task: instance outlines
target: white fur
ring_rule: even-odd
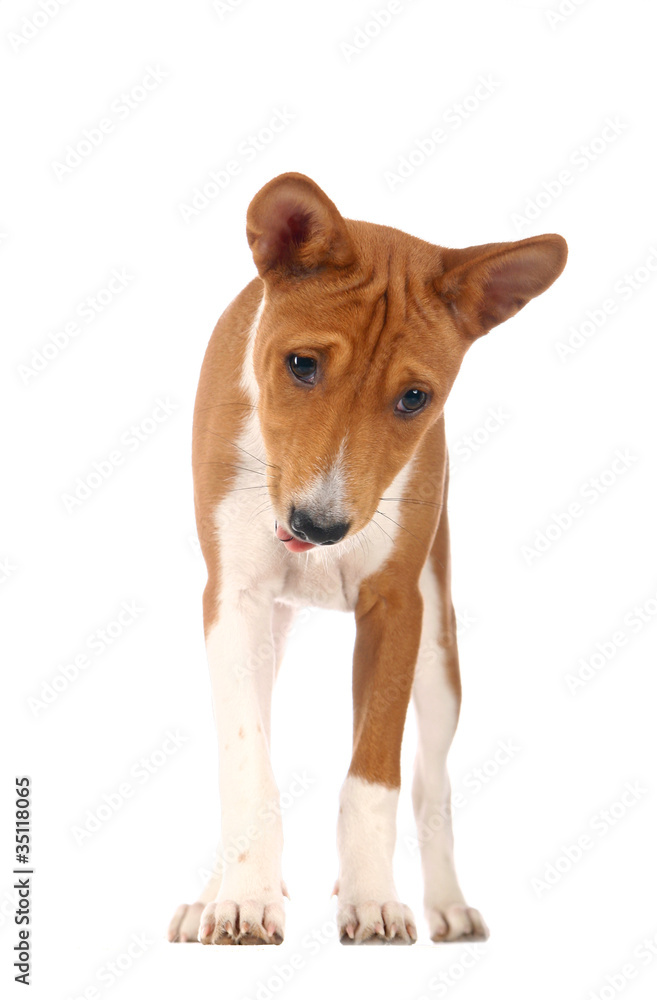
[[[454,870],[450,796],[450,785],[446,767],[446,758],[457,724],[458,704],[447,675],[445,651],[438,643],[441,626],[441,610],[439,589],[433,568],[428,560],[423,569],[420,581],[424,609],[421,640],[412,693],[418,725],[418,745],[413,786],[413,799],[417,822],[421,831],[429,829],[431,834],[420,837],[427,901],[456,903],[463,901]]]
[[[413,915],[408,907],[399,901],[394,885],[392,864],[396,835],[396,815],[399,791],[349,774],[341,788],[337,838],[339,858],[339,874],[336,886],[338,894],[338,928],[341,939],[361,941],[388,939],[412,943],[417,937]]]
[[[486,937],[488,933],[485,922],[477,910],[466,905],[454,868],[450,785],[446,765],[447,754],[455,731],[458,717],[458,701],[448,678],[445,649],[437,642],[441,629],[441,609],[439,588],[431,562],[426,561],[419,584],[423,600],[423,619],[421,639],[412,692],[418,727],[418,746],[412,792],[419,837],[425,888],[424,903],[431,936],[433,940],[457,940],[464,936]]]
[[[303,491],[299,496],[294,498],[295,507],[309,511],[314,515],[329,522],[345,522],[349,520],[349,513],[345,505],[348,476],[345,458],[346,438],[341,441],[336,457],[329,468],[321,471],[304,487]]]
[[[282,848],[282,828],[278,809],[278,792],[269,759],[269,717],[274,668],[274,648],[271,630],[271,603],[264,595],[241,590],[225,596],[219,621],[208,635],[207,644],[215,716],[219,739],[219,771],[222,825],[220,857],[223,877],[219,898],[239,900],[257,898],[265,892],[281,896],[280,856]]]
[[[359,777],[347,776],[341,788],[337,838],[339,858],[339,896],[355,906],[370,900],[392,901],[397,899],[392,872],[392,861],[396,836],[396,815],[399,791],[377,783],[371,783]]]
[[[253,403],[256,403],[258,398],[258,388],[253,365],[255,342],[260,321],[265,308],[266,298],[264,290],[262,298],[259,304],[251,326],[248,333],[244,367],[241,376],[241,384]]]

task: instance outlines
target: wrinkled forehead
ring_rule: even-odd
[[[349,220],[344,220],[356,252],[354,262],[345,268],[326,268],[295,282],[281,284],[280,293],[287,298],[298,299],[299,305],[311,308],[319,296],[325,297],[327,308],[340,310],[346,307],[370,307],[384,296],[401,306],[407,300],[411,302],[418,297],[431,297],[436,279],[443,273],[444,268],[441,248],[389,227]]]
[[[269,290],[260,330],[260,344],[292,350],[314,349],[330,353],[351,354],[358,363],[380,369],[391,365],[400,371],[405,364],[409,375],[418,374],[418,368],[439,369],[443,366],[446,348],[449,355],[454,333],[433,284],[435,276],[440,273],[441,263],[437,248],[385,227],[354,223],[361,235],[356,265],[347,269],[322,273]]]

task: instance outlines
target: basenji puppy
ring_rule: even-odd
[[[180,906],[169,928],[169,940],[222,944],[277,944],[283,940],[285,887],[281,872],[282,832],[277,788],[269,756],[272,688],[296,610],[311,605],[354,612],[357,630],[353,663],[353,751],[339,801],[337,920],[343,942],[415,942],[417,934],[413,915],[397,894],[393,878],[396,810],[400,785],[400,749],[408,703],[415,702],[419,741],[411,795],[418,826],[435,832],[420,839],[426,916],[432,941],[484,938],[488,932],[480,912],[465,903],[454,868],[446,758],[459,715],[460,689],[455,617],[451,600],[444,406],[467,349],[475,341],[550,287],[565,265],[568,246],[558,234],[450,250],[387,227],[346,219],[317,184],[302,174],[286,173],[265,184],[247,208],[247,235],[258,274],[227,308],[217,323],[203,362],[194,415],[193,466],[197,527],[209,578],[203,596],[204,625],[218,737],[222,841],[215,873],[195,904]]]

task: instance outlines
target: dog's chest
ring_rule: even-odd
[[[362,581],[380,569],[393,549],[395,529],[393,525],[379,526],[377,517],[357,536],[334,546],[320,547],[307,553],[289,553],[274,535],[274,514],[265,489],[253,485],[253,474],[242,470],[233,481],[232,488],[216,510],[215,518],[222,570],[222,588],[227,591],[268,592],[274,599],[300,607],[312,606],[349,612],[355,609]]]
[[[377,568],[385,553],[370,554],[370,559],[357,545],[338,557],[337,553],[317,551],[306,555],[294,556],[290,559],[281,583],[279,599],[297,606],[314,606],[328,609],[351,611],[355,609],[362,580]]]

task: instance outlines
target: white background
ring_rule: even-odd
[[[3,622],[1,922],[3,980],[12,976],[13,776],[29,773],[34,787],[33,993],[37,998],[327,996],[569,998],[651,997],[657,968],[640,942],[657,934],[655,863],[655,430],[654,12],[648,3],[581,2],[557,19],[557,2],[403,3],[374,38],[358,33],[385,4],[248,0],[217,10],[207,2],[71,1],[46,19],[35,1],[5,0],[0,9],[2,57],[2,205],[0,209],[3,355],[0,390],[3,432],[0,612]],[[414,729],[409,719],[399,820],[397,886],[418,917],[421,941],[413,948],[340,948],[333,930],[337,794],[349,761],[351,619],[336,613],[308,613],[291,639],[274,706],[274,766],[283,792],[299,772],[313,781],[286,811],[284,872],[290,891],[286,940],[278,950],[167,945],[164,935],[175,906],[195,897],[218,835],[217,766],[201,621],[204,567],[194,541],[190,448],[192,405],[203,352],[217,316],[254,273],[244,234],[245,208],[262,183],[288,169],[312,175],[346,216],[396,226],[432,242],[460,246],[558,231],[570,242],[569,266],[550,292],[471,349],[447,406],[454,470],[450,501],[456,610],[460,614],[464,708],[449,764],[454,786],[467,803],[455,813],[457,864],[468,900],[481,909],[493,932],[486,946],[431,945],[422,920],[420,873],[409,801]],[[70,512],[63,497],[119,447],[124,464]],[[125,781],[132,792],[114,815],[80,845],[74,831]],[[240,170],[186,223],[181,208],[232,158]],[[121,436],[167,398],[177,407],[134,451]],[[106,286],[114,268],[131,276],[126,287],[89,322],[77,310]],[[140,611],[100,655],[87,642],[133,599]],[[386,177],[437,127],[447,137],[398,184]],[[114,129],[64,176],[56,165],[108,116]],[[161,748],[170,729],[186,739],[146,781],[139,761]],[[122,99],[155,67],[167,77],[128,115]],[[245,151],[278,109],[294,119],[259,150]],[[36,370],[45,345],[74,321],[79,332]],[[631,805],[613,807],[613,827],[602,818],[629,782],[639,784]],[[592,656],[598,666],[575,694],[566,683]],[[588,321],[578,349],[562,359],[556,348]],[[85,652],[88,664],[68,683],[61,669]],[[569,863],[562,853],[587,835],[582,859]],[[500,740],[517,747],[508,763],[494,764]],[[471,98],[482,76],[494,82],[486,100]],[[527,554],[551,524],[543,553]],[[564,511],[575,502],[581,511],[569,526]],[[146,944],[124,957],[134,933]],[[504,415],[496,428],[486,421],[490,408]],[[610,473],[617,449],[630,457]],[[599,322],[607,299],[616,310]]]

